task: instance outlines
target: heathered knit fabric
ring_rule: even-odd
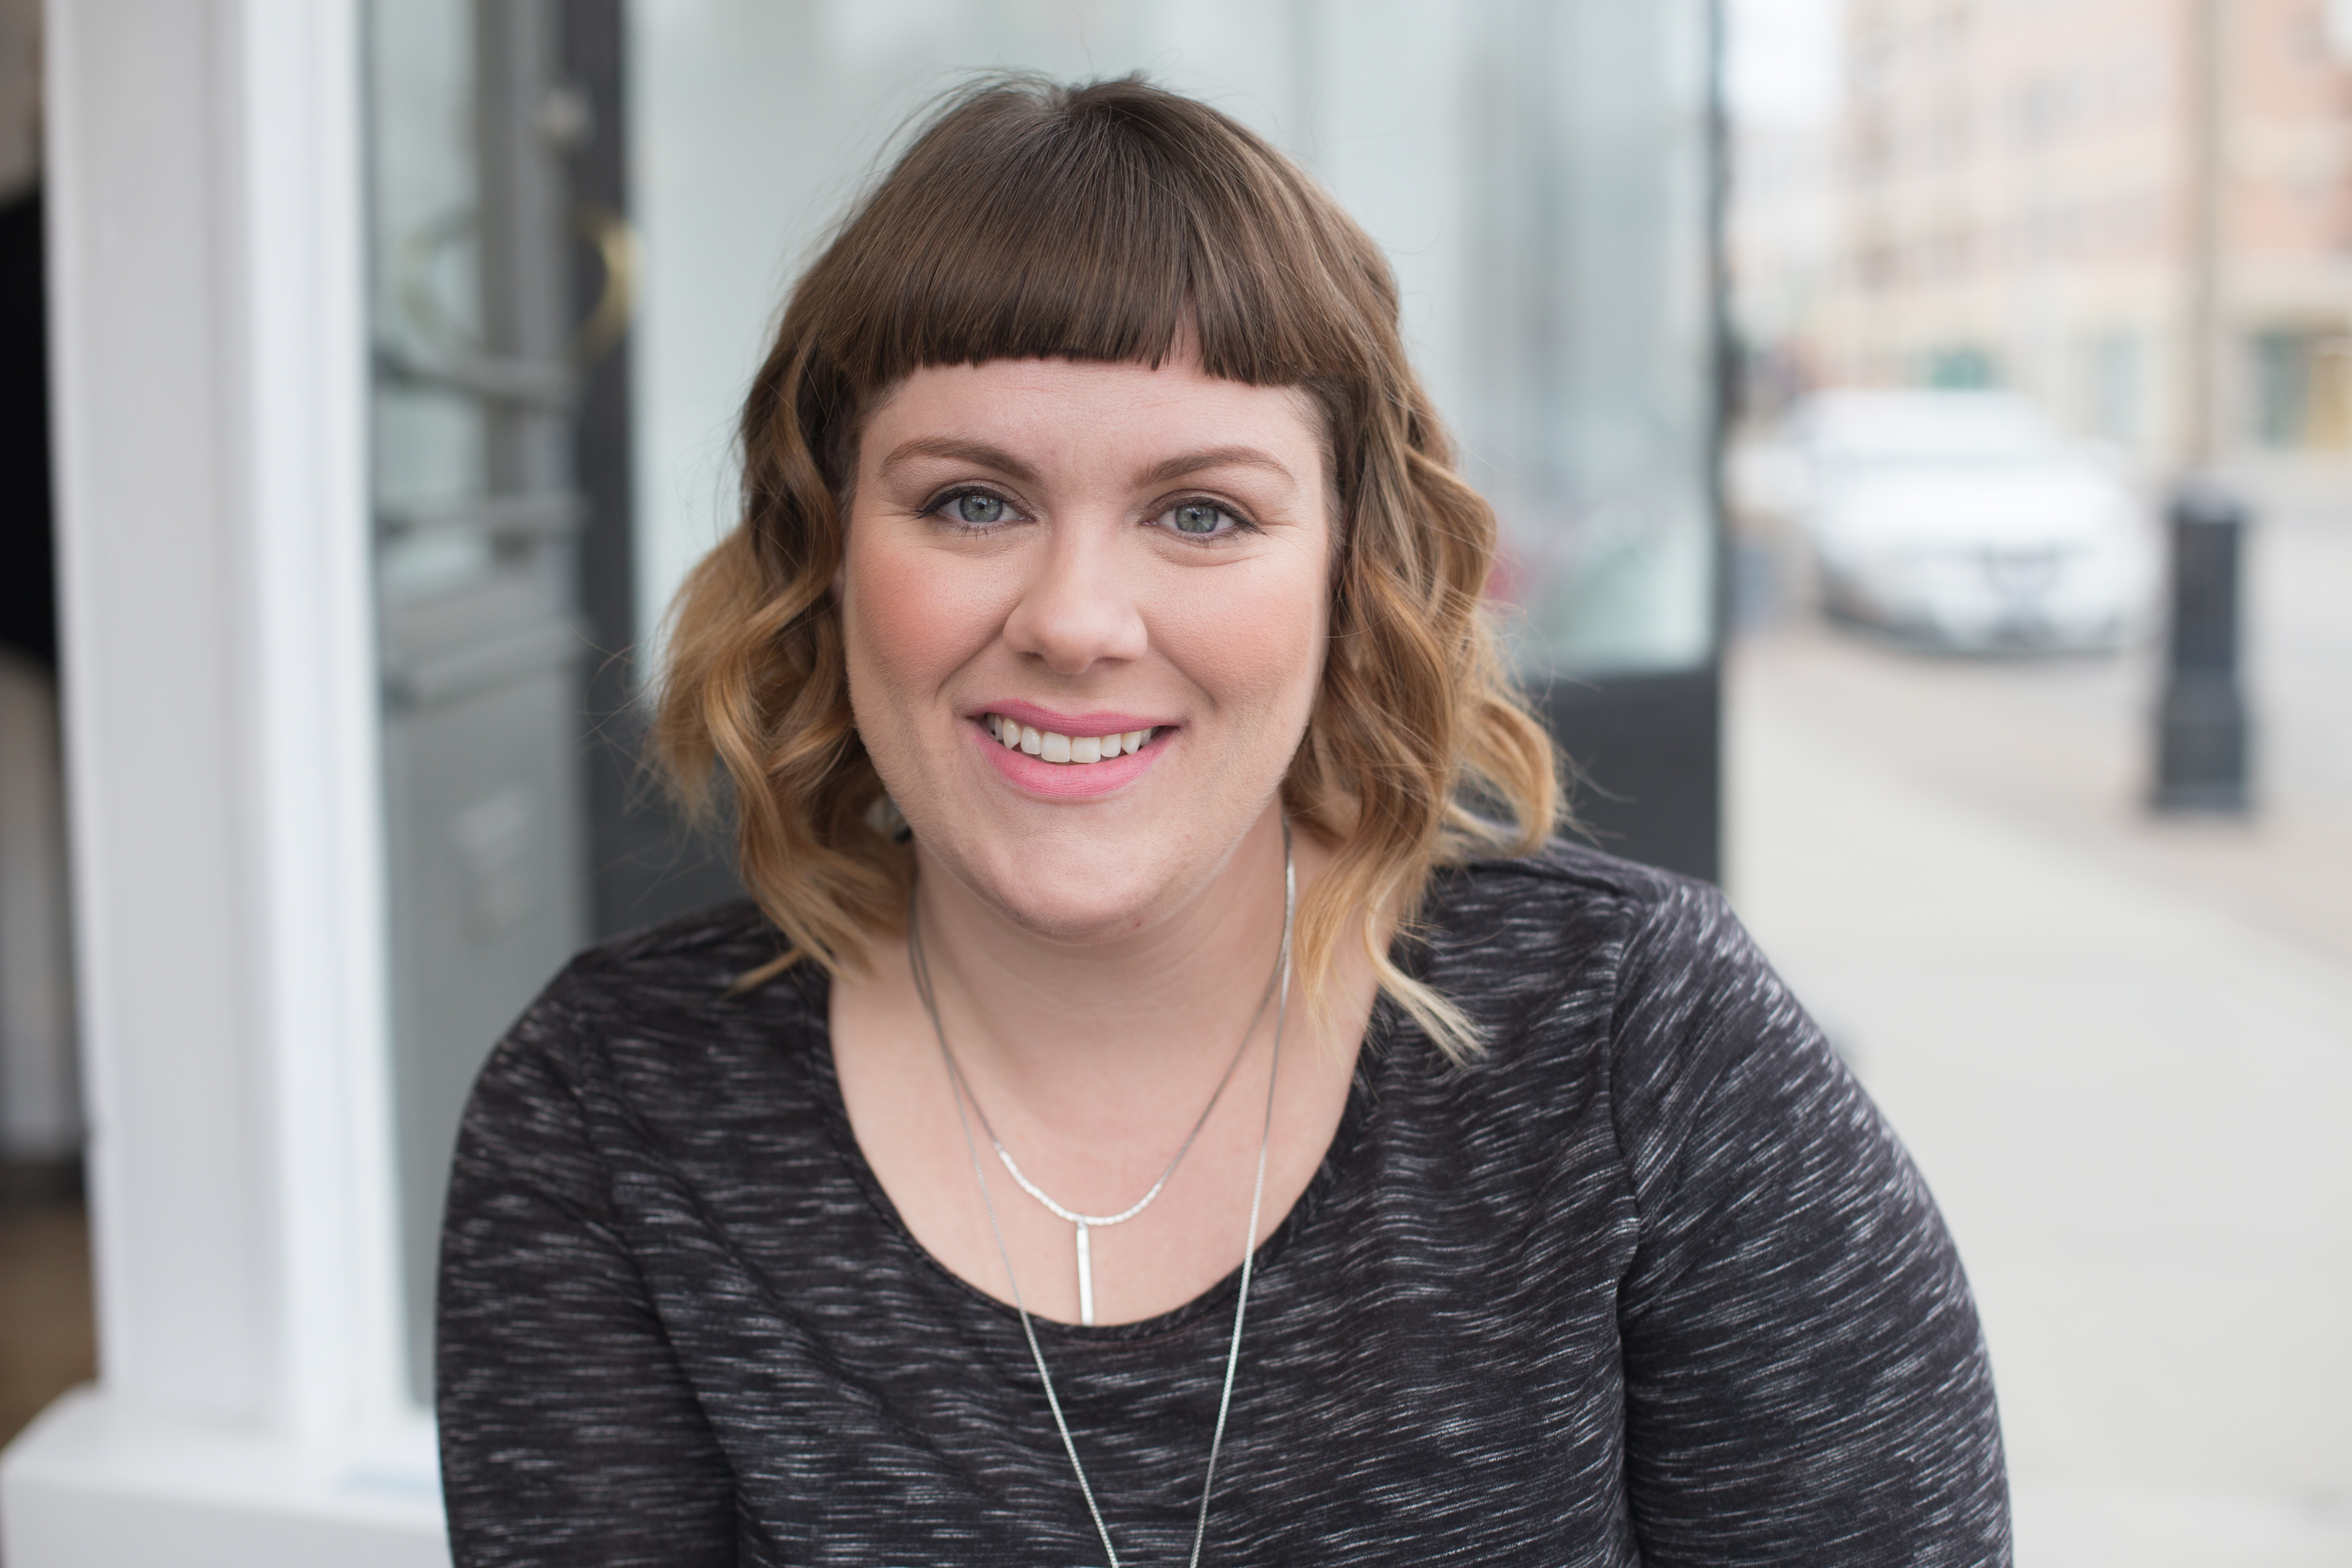
[[[1339,1129],[1307,1192],[1262,1247],[1203,1561],[1211,1564],[1994,1564],[2010,1561],[2008,1506],[1992,1390],[1969,1287],[1929,1195],[1886,1125],[1712,889],[1583,850],[1445,873],[1412,966],[1486,1026],[1493,1047],[1475,1068],[1454,1068],[1398,1010],[1378,1007]],[[743,996],[728,981],[774,953],[776,939],[749,905],[732,905],[590,952],[568,967],[496,1050],[467,1112],[450,1197],[440,1295],[439,1405],[449,1522],[457,1564],[1100,1564],[1103,1560],[1013,1312],[948,1273],[913,1242],[855,1146],[831,1063],[824,976],[807,968]],[[1123,1563],[1181,1563],[1189,1548],[1239,1272],[1197,1300],[1143,1323],[1037,1329]]]

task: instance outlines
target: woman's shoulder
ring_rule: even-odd
[[[1603,1047],[1621,1058],[1629,1051],[1659,1068],[1680,1022],[1759,986],[1777,991],[1778,984],[1718,889],[1705,881],[1624,859],[1585,846],[1557,840],[1527,857],[1478,860],[1444,868],[1433,879],[1415,935],[1417,973],[1470,1014],[1498,1046],[1535,1047],[1542,1057]]]
[[[730,965],[753,967],[774,959],[783,944],[780,934],[751,899],[737,897],[607,939],[580,952],[564,973],[586,977],[640,977],[681,970],[710,973]]]
[[[786,951],[783,938],[751,900],[740,898],[608,940],[582,951],[552,978],[502,1043],[501,1055],[530,1054],[559,1065],[565,1077],[592,1059],[611,1065],[628,1060],[662,1064],[671,1071],[691,1060],[772,1047],[780,1026],[789,1028],[813,1016],[809,978],[796,966],[758,985],[745,985],[745,978],[773,963]]]
[[[740,900],[598,943],[567,963],[489,1052],[472,1085],[458,1141],[460,1171],[531,1171],[575,1196],[604,1194],[616,1168],[688,1172],[708,1191],[723,1191],[740,1178],[746,1149],[785,1163],[823,1153],[825,1119],[808,1048],[824,1028],[823,972],[798,965],[755,986],[741,982],[780,955],[783,941],[751,902]]]
[[[1708,886],[1696,879],[1565,838],[1554,837],[1535,852],[1525,856],[1477,858],[1438,868],[1432,876],[1432,898],[1507,898],[1530,895],[1568,905],[1620,907],[1654,904],[1673,897],[1677,890]]]
[[[1438,868],[1429,885],[1417,933],[1432,956],[1461,980],[1486,972],[1499,981],[1532,966],[1597,959],[1616,966],[1634,947],[1682,942],[1732,919],[1719,891],[1706,882],[1557,838],[1528,856],[1474,860]]]
[[[1708,883],[1556,841],[1529,858],[1465,864],[1433,888],[1428,923],[1431,980],[1486,1026],[1501,1058],[1575,1065],[1606,1074],[1627,1148],[1637,1163],[1679,1142],[1714,1106],[1847,1094],[1853,1085],[1817,1028],[1758,947],[1720,891]]]
[[[755,965],[772,959],[781,948],[782,939],[751,899],[738,896],[602,940],[579,951],[561,973],[589,981],[746,963]]]

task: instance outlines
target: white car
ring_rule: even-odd
[[[2090,649],[2118,647],[2145,634],[2153,622],[2160,563],[2153,522],[2124,481],[2092,452],[2063,437],[2028,399],[2004,392],[1833,392],[1815,396],[1796,415],[1790,431],[1801,460],[1797,512],[1817,558],[1825,608],[1834,617],[1870,625],[1909,640],[1958,650]]]

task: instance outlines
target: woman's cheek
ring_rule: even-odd
[[[1303,572],[1235,592],[1233,583],[1217,583],[1215,592],[1190,595],[1160,618],[1160,648],[1219,706],[1250,714],[1262,722],[1296,723],[1302,729],[1320,679],[1326,616],[1320,575]]]
[[[948,617],[948,596],[920,562],[869,547],[851,552],[846,564],[843,626],[850,701],[857,733],[888,791],[903,802],[930,794],[923,782],[934,770],[926,759],[926,731],[949,731],[931,701],[956,663],[952,651],[957,635]]]
[[[954,563],[941,552],[871,550],[850,557],[851,637],[861,646],[851,648],[852,664],[864,663],[866,674],[889,683],[892,690],[873,694],[898,701],[920,700],[971,657],[985,640],[987,608],[971,573],[954,571]]]

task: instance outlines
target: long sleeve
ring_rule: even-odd
[[[1868,1099],[1714,893],[1687,884],[1655,908],[1627,953],[1616,1005],[1612,1072],[1619,1135],[1631,1170],[1641,1238],[1619,1301],[1625,1371],[1628,1490],[1645,1563],[1802,1563],[1947,1565],[2007,1564],[2011,1548],[2004,1466],[1990,1377],[1973,1302],[1949,1237],[1918,1173]]]
[[[478,1081],[462,1126],[445,1225],[438,1300],[437,1394],[450,1540],[457,1568],[495,1564],[661,1564],[667,1568],[735,1563],[737,1519],[730,1472],[621,1235],[606,1173],[589,1136],[579,1082],[561,980],[498,1048]]]

